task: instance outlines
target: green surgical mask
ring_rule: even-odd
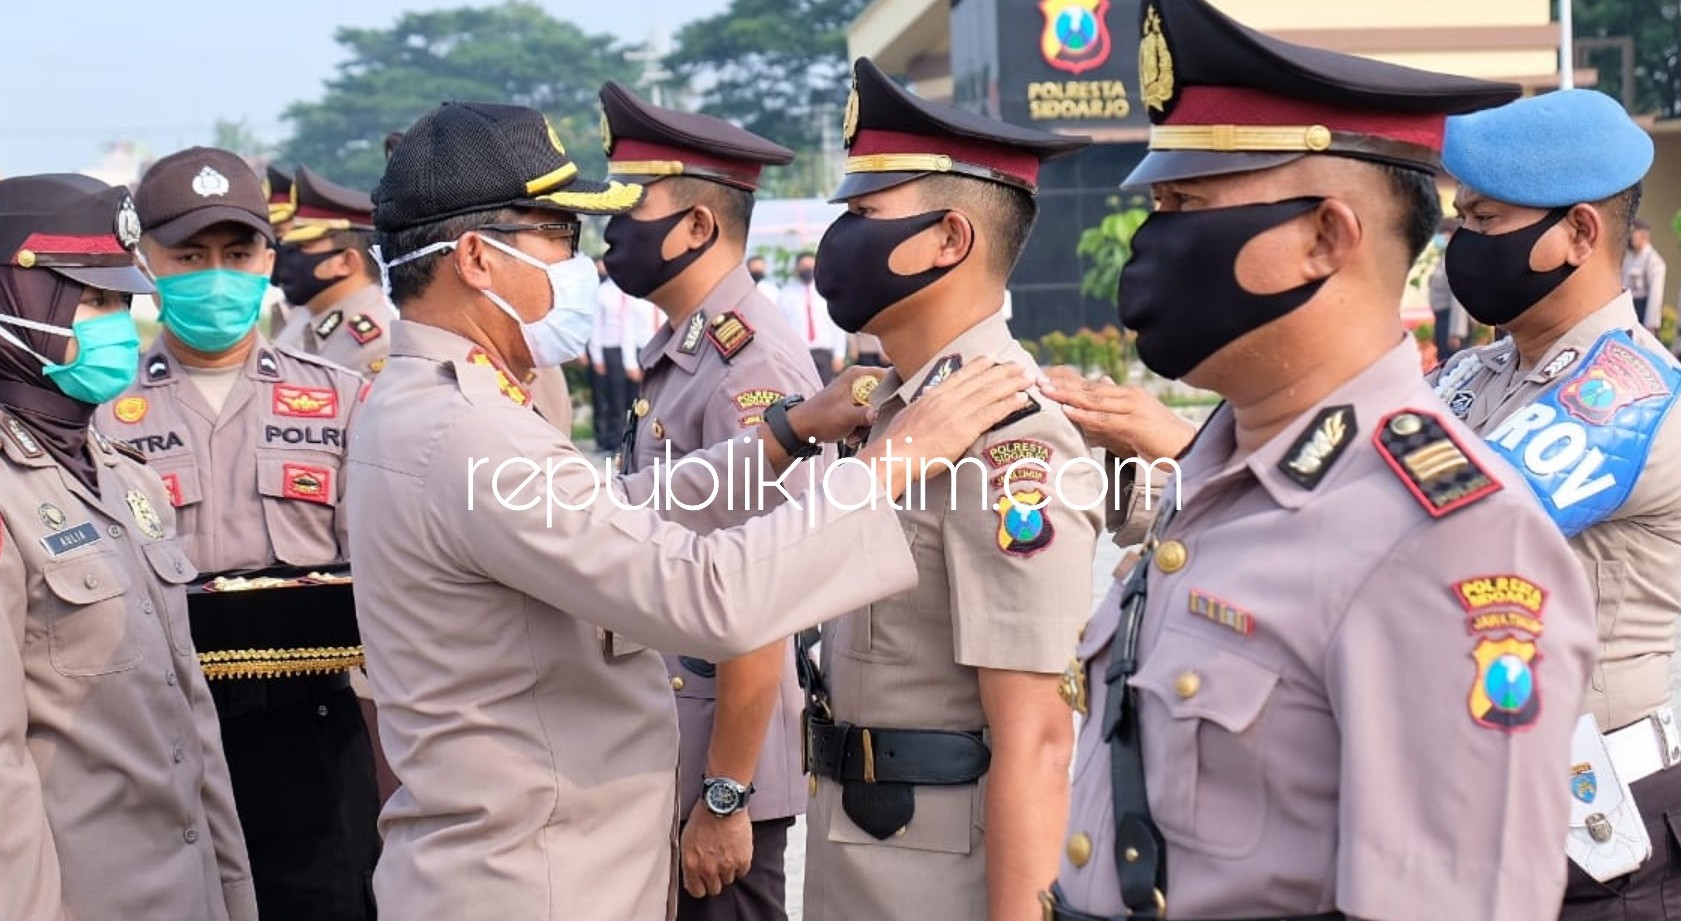
[[[76,357],[69,364],[54,364],[30,348],[19,338],[0,325],[0,336],[43,362],[43,372],[67,397],[92,405],[102,404],[120,395],[133,383],[137,375],[140,353],[140,338],[129,310],[120,311],[74,323],[71,330],[9,316],[0,316],[0,324],[11,324],[75,339],[78,347]]]
[[[212,353],[227,350],[241,341],[255,326],[261,313],[262,301],[270,282],[266,276],[226,269],[211,269],[180,275],[157,277],[156,282],[160,304],[160,318],[164,326],[182,343],[195,350]]]

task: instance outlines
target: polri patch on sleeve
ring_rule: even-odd
[[[1345,404],[1323,408],[1303,431],[1278,464],[1279,471],[1305,489],[1314,490],[1352,441],[1359,428],[1354,406]]]
[[[678,351],[687,355],[695,355],[698,351],[706,326],[706,317],[701,311],[696,311],[690,318],[685,327],[683,335],[678,347]]]
[[[935,387],[962,367],[962,357],[958,354],[950,354],[940,358],[913,394],[909,402],[913,402],[929,390]]]
[[[1008,554],[1029,557],[1050,546],[1054,539],[1054,529],[1047,513],[1049,500],[1045,489],[1014,491],[998,499],[994,507],[999,519],[997,539],[1000,550]]]
[[[325,315],[319,323],[315,326],[314,331],[318,338],[326,338],[339,327],[343,319],[342,311],[334,310]]]
[[[368,316],[364,314],[358,314],[349,321],[349,329],[352,336],[358,344],[364,345],[379,338],[383,332],[377,324]]]
[[[1432,517],[1440,518],[1500,490],[1503,486],[1472,458],[1436,415],[1408,408],[1383,418],[1373,440],[1384,460]]]
[[[706,335],[726,362],[730,360],[751,342],[755,334],[753,329],[736,311],[726,311],[714,317],[707,326]]]
[[[1476,640],[1470,655],[1477,668],[1467,701],[1470,716],[1479,726],[1509,733],[1532,725],[1540,715],[1542,703],[1535,671],[1540,661],[1539,640],[1544,628],[1542,617],[1547,591],[1532,581],[1515,575],[1492,575],[1463,580],[1452,585],[1452,592],[1465,610],[1467,630]]]

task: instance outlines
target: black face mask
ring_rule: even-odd
[[[763,281],[766,273],[762,271],[753,270],[749,270],[749,273],[753,281],[756,283]]]
[[[813,268],[801,268],[796,270],[796,275],[802,283],[812,283],[815,273]]]
[[[1564,283],[1579,268],[1567,261],[1555,269],[1540,273],[1530,268],[1531,253],[1540,238],[1568,215],[1570,208],[1556,208],[1528,227],[1497,235],[1481,234],[1462,228],[1455,233],[1445,251],[1446,273],[1452,293],[1470,316],[1484,325],[1501,326],[1509,323]]]
[[[868,322],[888,308],[938,281],[962,262],[945,267],[936,267],[911,275],[896,275],[889,266],[891,254],[903,242],[939,223],[951,211],[939,210],[897,219],[870,219],[849,211],[839,216],[824,234],[817,251],[816,291],[826,300],[830,316],[841,329],[851,334],[861,331]]]
[[[1193,211],[1155,212],[1140,227],[1132,239],[1132,255],[1121,271],[1118,301],[1121,323],[1136,332],[1139,357],[1151,371],[1170,379],[1180,379],[1220,349],[1248,333],[1293,312],[1311,299],[1326,280],[1322,279],[1279,293],[1257,294],[1242,288],[1235,275],[1239,252],[1255,237],[1317,207],[1324,198],[1298,198],[1278,202]]]
[[[315,271],[320,265],[344,252],[343,248],[317,253],[306,253],[294,244],[284,244],[277,250],[275,268],[270,282],[280,288],[287,302],[295,306],[302,306],[319,296],[322,292],[347,276],[341,276],[323,279],[315,276]]]
[[[622,214],[611,218],[604,229],[604,240],[610,247],[603,257],[609,276],[622,291],[631,297],[646,298],[673,279],[710,249],[718,240],[718,228],[716,224],[709,240],[699,248],[690,250],[669,261],[662,257],[662,246],[669,233],[693,211],[692,207],[662,218],[642,221]]]

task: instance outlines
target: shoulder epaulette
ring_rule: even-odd
[[[1381,456],[1431,517],[1439,518],[1499,491],[1503,486],[1466,451],[1439,417],[1421,410],[1406,409],[1384,417],[1374,436],[1374,442]]]
[[[343,320],[343,313],[339,310],[333,310],[324,316],[314,327],[314,332],[318,338],[326,338],[340,326]]]
[[[115,451],[143,465],[147,464],[147,458],[144,453],[130,444],[119,439],[112,439],[108,438],[107,443]]]
[[[318,366],[359,380],[362,376],[352,369],[323,356],[307,352],[297,347],[279,343],[272,343],[271,347],[273,351],[283,354],[289,358],[308,364]]]
[[[365,314],[356,314],[349,322],[348,327],[352,336],[358,344],[364,345],[377,339],[382,335],[383,331],[374,321],[371,317]]]
[[[1026,405],[1015,411],[988,429],[987,432],[995,432],[1036,414],[1041,411],[1041,406],[1032,396],[1028,396]]]
[[[706,336],[727,363],[750,343],[754,337],[756,331],[734,310],[723,312],[713,317],[706,327]]]

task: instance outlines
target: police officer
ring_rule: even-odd
[[[967,446],[951,484],[910,498],[898,514],[918,559],[918,586],[849,613],[822,631],[823,675],[812,677],[808,748],[816,784],[810,810],[804,913],[809,920],[925,918],[934,905],[942,917],[1021,918],[1037,911],[1037,894],[1053,876],[1064,823],[1073,722],[1055,692],[1090,604],[1090,568],[1101,523],[1102,482],[1076,429],[1056,404],[1035,401]],[[981,358],[1011,363],[1038,375],[1032,359],[1014,340],[1000,311],[1006,281],[1034,223],[1040,163],[1084,148],[1089,140],[1020,128],[920,99],[902,89],[866,58],[856,61],[844,137],[852,155],[834,198],[849,208],[823,235],[814,280],[838,328],[879,336],[893,366],[871,398],[884,424],[928,398],[954,371]]]
[[[327,181],[305,167],[299,167],[293,188],[296,210],[289,228],[279,238],[274,278],[289,303],[306,309],[293,311],[275,343],[322,357],[371,378],[383,367],[390,340],[386,333],[395,315],[381,288],[379,270],[370,250],[372,202],[368,195]]]
[[[0,180],[0,624],[0,873],[0,916],[12,921],[123,921],[140,918],[257,919],[250,872],[211,699],[195,657],[183,587],[196,574],[178,539],[164,484],[126,447],[89,428],[97,405],[119,394],[134,376],[140,346],[127,298],[154,290],[132,261],[140,226],[129,191],[78,175],[41,175]]]
[[[263,187],[275,239],[279,239],[290,227],[295,208],[292,199],[293,179],[291,175],[269,163],[265,168]],[[278,336],[285,326],[296,305],[289,304],[275,284],[275,291],[270,292],[265,331],[272,337]]]
[[[1567,538],[1596,590],[1599,650],[1570,757],[1570,794],[1558,783],[1557,799],[1570,805],[1569,876],[1563,919],[1662,919],[1681,864],[1666,816],[1681,810],[1681,740],[1674,723],[1671,668],[1681,584],[1681,416],[1673,412],[1681,386],[1681,367],[1646,327],[1619,275],[1644,177],[1653,160],[1653,141],[1612,98],[1595,91],[1569,89],[1448,120],[1443,165],[1460,182],[1456,207],[1465,222],[1449,246],[1448,278],[1456,297],[1477,321],[1505,329],[1511,336],[1451,361],[1433,375],[1439,397],[1515,467]]]
[[[613,282],[627,294],[650,299],[666,321],[638,357],[645,377],[631,413],[622,470],[643,470],[757,428],[770,405],[793,393],[814,393],[821,387],[808,351],[757,288],[743,261],[753,198],[763,166],[790,163],[793,152],[716,118],[651,106],[617,83],[607,83],[600,92],[610,178],[646,185],[646,198],[633,210],[608,221],[604,261]],[[740,658],[717,663],[672,653],[664,656],[677,700],[681,748],[678,798],[684,888],[678,919],[786,919],[784,859],[787,830],[803,809],[806,792],[800,762],[799,693],[790,638]],[[698,531],[733,522],[725,503],[715,503],[708,519],[685,515],[684,522]],[[835,453],[832,447],[812,462],[818,475]]]
[[[138,383],[100,409],[100,428],[145,453],[180,521],[183,549],[204,577],[282,566],[312,568],[342,565],[346,557],[343,460],[362,383],[355,374],[321,359],[271,344],[254,325],[274,259],[259,178],[236,154],[213,148],[191,148],[160,159],[143,178],[136,202],[143,233],[139,247],[158,285],[162,331],[142,359]],[[314,610],[271,615],[254,610],[237,625],[217,623],[220,648],[251,651],[245,677],[216,677],[212,683],[262,912],[268,916],[362,921],[374,916],[368,885],[378,852],[372,749],[347,671],[264,678],[301,650],[337,646]]]
[[[535,364],[557,366],[582,355],[589,310],[570,301],[574,273],[594,268],[575,251],[579,213],[625,213],[641,203],[642,187],[584,180],[540,112],[507,105],[452,102],[425,115],[408,131],[374,194],[378,238],[399,310],[391,357],[365,403],[363,433],[352,446],[351,537],[358,607],[387,752],[403,784],[381,814],[386,847],[374,882],[383,913],[408,920],[533,916],[661,921],[670,916],[676,795],[677,732],[668,673],[656,652],[619,647],[618,639],[714,660],[735,658],[914,580],[910,549],[886,501],[904,487],[869,472],[886,451],[870,446],[825,477],[823,497],[777,507],[741,527],[697,534],[664,516],[708,504],[707,488],[733,469],[736,500],[771,470],[802,476],[792,454],[847,435],[870,418],[849,393],[861,371],[802,402],[792,394],[766,409],[767,421],[696,458],[696,464],[603,483],[565,433],[536,415],[521,381]],[[913,462],[947,456],[1024,403],[1020,373],[987,363],[953,377],[929,407],[900,418],[888,433]],[[548,468],[538,489],[571,508],[531,502],[527,462]],[[726,346],[737,341],[730,329],[708,328]]]
[[[1417,353],[1396,312],[1407,272],[1441,217],[1433,176],[1445,114],[1483,109],[1517,97],[1518,87],[1449,77],[1283,43],[1233,22],[1203,0],[1148,1],[1141,9],[1141,89],[1152,120],[1151,149],[1126,184],[1151,184],[1160,209],[1140,228],[1120,285],[1120,319],[1137,333],[1140,358],[1158,374],[1217,391],[1225,398],[1186,453],[1137,566],[1103,600],[1078,649],[1085,666],[1070,673],[1070,699],[1086,716],[1077,742],[1072,817],[1051,918],[1355,918],[1523,921],[1554,916],[1565,878],[1556,852],[1568,819],[1560,773],[1592,654],[1591,592],[1562,537],[1535,505],[1517,472],[1442,407],[1418,375]]]

